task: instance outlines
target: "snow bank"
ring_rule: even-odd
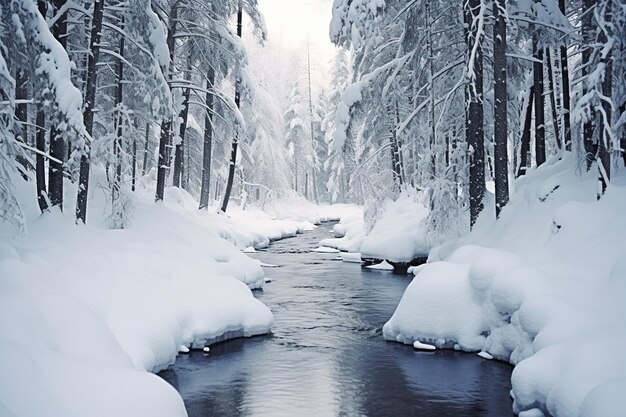
[[[268,333],[274,320],[269,309],[253,297],[251,289],[263,285],[263,272],[259,264],[228,241],[244,247],[252,241],[268,238],[244,230],[226,217],[184,209],[184,204],[174,199],[159,205],[140,198],[133,200],[135,214],[133,224],[125,230],[107,230],[105,226],[108,198],[103,191],[101,173],[94,173],[88,226],[76,226],[73,222],[75,187],[66,182],[66,214],[56,211],[39,216],[33,186],[15,178],[21,202],[31,202],[25,206],[29,229],[28,235],[15,237],[8,224],[0,224],[0,375],[0,416],[185,416],[186,412],[180,396],[172,387],[151,373],[164,368],[173,362],[181,346],[198,347],[225,337],[247,336]]]
[[[417,257],[428,256],[431,246],[427,240],[427,226],[425,222],[428,212],[427,208],[419,201],[418,196],[414,191],[407,190],[403,192],[396,201],[387,200],[383,206],[382,216],[376,222],[372,230],[363,241],[360,250],[363,258],[385,259],[392,262],[409,262]]]
[[[365,237],[365,225],[362,210],[356,210],[353,214],[345,215],[341,218],[340,222],[333,227],[333,230],[335,237],[321,240],[319,245],[335,248],[345,252],[356,253],[360,251],[360,248]]]
[[[626,357],[617,350],[626,343],[626,249],[623,244],[626,233],[626,181],[623,170],[615,175],[614,183],[600,201],[596,202],[596,172],[585,173],[581,178],[571,167],[575,164],[567,157],[561,161],[552,161],[514,183],[517,191],[497,222],[488,213],[480,218],[474,231],[456,242],[442,245],[431,252],[430,263],[414,269],[415,277],[405,293],[396,311],[383,330],[386,339],[409,343],[419,340],[443,346],[483,352],[516,365],[512,377],[514,411],[526,415],[577,416],[615,416],[623,414],[623,395],[626,390]]]

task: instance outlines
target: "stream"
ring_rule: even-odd
[[[506,363],[485,360],[474,354],[451,351],[422,352],[405,345],[384,341],[381,327],[390,319],[411,277],[361,268],[359,264],[341,262],[336,254],[311,252],[322,238],[329,237],[333,224],[328,222],[313,231],[272,243],[269,248],[250,255],[266,263],[280,266],[263,268],[268,279],[263,291],[255,291],[255,296],[271,309],[275,317],[272,335],[228,341],[212,346],[209,354],[198,351],[178,356],[175,364],[159,374],[180,392],[190,417],[225,416],[467,416],[496,417],[511,416],[510,381],[512,367]]]

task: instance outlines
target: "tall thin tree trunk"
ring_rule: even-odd
[[[86,81],[83,119],[87,135],[90,139],[93,131],[94,110],[96,94],[97,80],[97,64],[99,60],[100,46],[100,42],[102,27],[104,0],[94,0],[94,6],[90,42],[90,53],[88,58],[87,71],[87,77]],[[79,183],[76,208],[76,216],[77,222],[85,223],[86,221],[90,166],[90,152],[87,148],[81,156],[80,164]],[[88,147],[90,145],[88,137],[86,138]]]
[[[132,169],[131,190],[133,193],[136,189],[136,185],[137,163],[137,144],[136,137],[133,138],[132,147]]]
[[[535,157],[537,167],[546,162],[545,136],[545,125],[544,82],[543,59],[543,50],[539,45],[538,34],[533,35],[533,56],[535,60],[533,64],[534,91],[535,95],[534,107],[535,113]]]
[[[582,61],[582,73],[583,77],[588,76],[591,72],[590,66],[591,52],[591,44],[596,40],[593,38],[594,28],[592,25],[593,13],[591,9],[596,5],[596,0],[583,0],[583,6],[582,29],[583,40],[584,46],[581,57]],[[593,136],[594,124],[592,119],[583,121],[583,145],[586,155],[586,162],[587,170],[590,169],[595,158],[596,148],[593,142]]]
[[[49,208],[48,202],[49,198],[47,192],[45,173],[45,160],[43,155],[46,151],[45,142],[46,142],[45,135],[45,115],[43,110],[40,103],[36,116],[36,149],[39,151],[36,156],[36,177],[37,199],[40,210],[43,212]]]
[[[564,144],[564,148],[569,151],[571,148],[571,117],[570,110],[571,112],[570,95],[570,86],[568,65],[567,46],[563,44],[560,48],[561,74],[562,78],[562,90],[563,122]],[[559,7],[564,16],[566,13],[566,9],[565,0],[559,0]]]
[[[209,66],[207,77],[207,81],[206,88],[207,90],[205,103],[207,108],[205,110],[205,120],[203,146],[203,158],[202,179],[201,188],[199,209],[208,209],[209,203],[212,153],[213,125],[213,118],[214,96],[212,92],[211,92],[214,87],[215,79],[215,71],[213,67]]]
[[[150,125],[150,122],[146,122],[145,136],[144,151],[142,169],[142,176],[146,175],[147,171],[149,148]]]
[[[560,149],[562,148],[560,131],[559,127],[557,111],[556,96],[555,85],[553,75],[553,70],[552,55],[549,48],[546,51],[546,57],[548,73],[548,78],[550,93],[550,99],[552,119],[556,145]]]
[[[406,178],[401,141],[398,137],[397,130],[394,129],[395,135],[395,140],[397,156],[399,166],[398,169],[400,182],[400,186],[401,185],[405,184]],[[396,126],[400,126],[400,120],[399,105],[396,99],[395,106]]]
[[[609,133],[612,128],[612,110],[611,103],[606,100],[602,100],[602,107],[604,115],[599,117],[599,124],[598,152],[599,186],[597,198],[600,199],[606,190],[611,178],[611,155],[610,151],[612,147],[611,138]],[[609,51],[605,56],[601,58],[600,63],[605,65],[605,69],[604,78],[602,84],[602,95],[610,99],[612,96],[612,87],[613,77],[612,70],[613,64],[612,51]],[[610,31],[612,20],[612,5],[610,1],[606,3],[604,14],[604,19],[606,27],[600,29],[598,36],[598,43],[603,46],[607,43],[609,35],[604,31]]]
[[[235,135],[232,142],[229,172],[224,196],[221,208],[222,212],[226,212],[232,190],[234,179],[238,145],[239,128],[238,125],[235,129]],[[239,1],[237,15],[237,33],[238,37],[242,38],[242,8],[241,1]],[[240,108],[240,80],[237,78],[235,88],[235,103],[238,109]]]
[[[508,168],[508,158],[507,93],[506,48],[507,44],[505,14],[506,16],[506,5],[505,0],[497,0],[493,5],[493,11],[495,22],[493,33],[494,42],[493,61],[494,83],[494,137],[495,141],[494,158],[496,210],[497,217],[509,201]]]
[[[50,205],[57,206],[62,210],[63,208],[63,196],[64,164],[55,161],[64,161],[66,156],[66,143],[61,131],[53,124],[50,128],[50,144],[49,153],[53,159],[49,159],[49,172],[48,176]],[[53,26],[52,31],[54,36],[64,49],[66,49],[67,43],[67,14],[63,13],[56,21]],[[55,12],[57,12],[65,5],[65,0],[54,0]]]
[[[117,59],[116,77],[117,81],[117,88],[115,102],[118,112],[116,119],[116,136],[114,142],[114,154],[116,158],[115,165],[115,172],[111,191],[112,205],[113,210],[115,210],[116,202],[120,199],[122,179],[122,165],[123,151],[122,147],[123,129],[123,117],[121,111],[121,107],[123,100],[123,86],[124,64],[122,59],[124,55],[124,49],[125,37],[120,34],[119,49],[118,53],[120,58]],[[124,26],[123,16],[120,25],[122,31]],[[116,227],[122,227],[122,223],[114,225]]]
[[[520,155],[520,162],[516,177],[524,175],[528,167],[530,147],[530,142],[532,122],[532,114],[534,98],[534,87],[531,85],[529,92],[529,96],[526,107],[525,112],[524,124],[521,138]]]
[[[624,162],[624,166],[626,167],[626,129],[622,129],[622,137],[620,140],[620,147],[622,150],[622,162]],[[624,102],[620,107],[619,105],[619,110],[618,117],[621,118],[626,112],[626,98]]]
[[[468,103],[466,107],[466,137],[470,155],[469,178],[470,225],[473,226],[482,210],[485,190],[485,166],[484,135],[483,82],[483,62],[482,41],[476,27],[472,25],[473,18],[478,16],[481,5],[481,0],[468,0],[465,4],[464,16],[467,29],[466,38],[468,51],[472,51],[476,42],[479,42],[471,69],[474,74],[473,82],[466,85],[466,99]]]
[[[172,115],[164,119],[161,124],[161,128],[158,153],[157,180],[155,196],[155,201],[163,201],[164,195],[165,185],[170,168],[171,156],[172,126]],[[174,4],[171,14],[170,19],[166,43],[167,43],[170,55],[170,69],[168,79],[171,80],[174,69],[175,39],[177,12],[177,5]]]
[[[36,179],[37,199],[40,210],[43,212],[49,208],[48,204],[49,198],[47,192],[45,173],[45,160],[43,155],[46,151],[45,128],[45,115],[42,103],[37,103],[36,124],[35,142],[36,149],[39,151],[36,156]],[[47,13],[47,9],[48,5],[46,0],[38,0],[38,9],[40,14],[45,18]]]
[[[179,143],[176,144],[175,151],[174,172],[173,185],[176,187],[180,187],[183,181],[184,169],[184,153],[185,138],[187,126],[189,109],[190,88],[185,88],[183,94],[183,101],[182,108],[179,114],[179,118],[182,120],[179,128]],[[186,79],[190,82],[191,76],[191,55],[188,55],[187,75]]]

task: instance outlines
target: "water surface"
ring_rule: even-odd
[[[329,236],[332,225],[327,223],[314,231],[273,243],[267,250],[251,255],[266,263],[281,266],[264,270],[271,282],[254,294],[274,312],[275,320],[273,335],[225,342],[211,347],[210,355],[199,352],[179,356],[175,365],[159,374],[179,391],[185,402],[190,417],[225,416],[470,416],[502,417],[511,416],[510,383],[511,365],[485,360],[474,355],[451,351],[419,352],[408,346],[384,341],[381,328],[392,314],[410,280],[408,276],[364,269],[360,265],[339,262],[336,255],[309,252],[321,239]]]

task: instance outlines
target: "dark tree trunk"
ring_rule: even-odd
[[[570,113],[571,109],[570,98],[570,86],[568,64],[567,49],[567,45],[562,45],[560,49],[561,74],[562,78],[562,94],[563,120],[564,146],[567,151],[571,150],[571,117]],[[565,0],[559,0],[559,7],[564,16],[566,13]]]
[[[399,167],[399,171],[400,185],[404,184],[406,180],[405,168],[404,166],[402,146],[401,141],[396,133],[395,137],[397,149]],[[396,126],[400,126],[400,119],[399,106],[396,100],[395,112],[396,118]]]
[[[157,172],[157,180],[155,197],[155,201],[163,201],[165,185],[170,168],[172,131],[172,117],[162,120],[159,144]],[[174,6],[171,13],[167,39],[167,43],[170,55],[170,73],[168,77],[171,81],[173,71],[175,47],[175,39],[177,12],[176,6]]]
[[[496,212],[498,217],[509,200],[508,169],[508,152],[507,148],[508,144],[507,107],[507,82],[506,59],[506,24],[505,20],[506,8],[505,0],[497,0],[493,5],[493,10],[495,21],[493,32],[494,44],[493,58],[494,86],[494,138],[495,142],[494,157]]]
[[[484,124],[483,93],[483,56],[482,45],[478,47],[472,69],[475,76],[474,82],[466,87],[466,99],[468,103],[466,107],[466,137],[470,155],[469,178],[470,224],[473,226],[482,210],[485,190],[485,173]],[[464,14],[467,28],[466,39],[468,50],[471,51],[476,41],[482,42],[477,39],[478,34],[476,29],[473,29],[471,24],[473,17],[477,16],[481,6],[480,0],[468,0]]]
[[[229,171],[226,187],[221,209],[224,212],[226,212],[232,190],[235,172],[238,143],[238,126],[235,129],[235,135],[232,144]],[[241,2],[239,2],[237,17],[237,34],[241,39],[242,35],[242,9]],[[235,103],[238,109],[240,106],[240,89],[239,80],[237,80],[235,88]]]
[[[581,58],[582,58],[582,73],[583,77],[588,76],[591,71],[590,67],[591,51],[591,44],[596,40],[593,38],[594,28],[592,25],[593,13],[591,10],[596,4],[595,0],[583,0],[583,4],[582,31],[584,47]],[[593,135],[594,125],[593,120],[589,119],[584,121],[583,126],[583,145],[586,155],[586,162],[587,170],[590,169],[595,159],[596,147],[593,142]]]
[[[176,187],[180,187],[183,181],[184,169],[184,153],[185,138],[188,120],[189,106],[190,88],[185,88],[183,95],[183,99],[182,108],[178,117],[182,120],[179,129],[179,143],[176,144],[175,151],[174,172],[173,185]],[[191,56],[188,57],[187,79],[190,83],[191,75]]]
[[[610,152],[611,146],[611,138],[608,133],[612,128],[612,112],[611,103],[603,100],[602,105],[604,116],[599,116],[598,145],[598,152],[599,186],[597,198],[600,199],[606,190],[611,177],[611,156]],[[600,63],[605,65],[605,72],[602,84],[602,93],[604,97],[612,98],[612,85],[613,77],[612,70],[613,64],[612,53],[610,50],[605,57],[601,58]],[[605,45],[608,40],[605,30],[610,30],[609,28],[612,22],[612,7],[611,2],[607,2],[604,17],[607,27],[604,29],[600,29],[598,36],[598,44]]]
[[[45,115],[43,110],[39,108],[36,115],[36,149],[39,151],[36,156],[36,179],[37,197],[39,208],[43,212],[49,208],[48,203],[49,199],[47,193],[45,173],[45,160],[43,154],[45,154],[46,149],[45,142],[46,142],[45,135]],[[42,106],[39,103],[38,106]]]
[[[622,160],[624,163],[625,168],[626,166],[626,128],[622,127],[622,137],[620,140],[620,148],[622,148]],[[626,101],[624,101],[624,102],[619,108],[619,112],[618,114],[620,118],[626,113]]]
[[[94,6],[90,42],[90,53],[88,57],[86,83],[84,95],[84,108],[83,119],[87,135],[91,138],[93,130],[94,112],[97,82],[97,64],[99,60],[100,46],[100,42],[102,27],[104,0],[94,0]],[[79,184],[77,197],[76,212],[76,216],[77,222],[86,222],[90,166],[90,152],[87,148],[81,156],[80,165]],[[89,139],[87,145],[89,145]]]
[[[555,85],[553,77],[553,70],[552,57],[549,47],[546,51],[546,57],[548,73],[548,78],[550,93],[550,99],[552,119],[556,145],[560,149],[562,148],[561,139],[558,120],[556,100],[556,96]]]
[[[397,138],[396,123],[396,117],[392,108],[389,105],[387,109],[388,115],[390,135],[389,142],[390,140],[391,164],[394,188],[397,192],[400,190],[403,183],[403,179],[401,173],[398,144]]]
[[[123,85],[124,65],[123,60],[118,57],[116,71],[117,87],[115,104],[118,109],[118,113],[116,119],[116,136],[114,142],[114,155],[116,156],[114,180],[112,186],[112,203],[115,204],[115,201],[120,198],[122,179],[122,156],[123,120],[121,112],[121,107],[123,100]],[[118,52],[120,57],[123,58],[124,54],[124,47],[125,39],[123,35],[120,35],[119,48]],[[124,24],[123,17],[120,26],[123,30]]]
[[[210,66],[208,71],[206,88],[207,90],[205,103],[207,108],[205,110],[205,122],[203,144],[203,163],[201,188],[199,209],[208,209],[210,190],[211,168],[212,150],[213,128],[212,123],[213,117],[214,97],[211,92],[214,87],[215,77],[215,73],[214,68]]]
[[[49,188],[49,197],[51,206],[58,206],[62,211],[63,207],[63,192],[64,164],[55,161],[64,161],[67,153],[65,140],[55,124],[52,124],[50,128],[50,146],[49,153],[53,159],[49,159],[49,172],[48,176]],[[66,12],[54,23],[52,30],[54,36],[65,50],[67,43],[67,25]],[[65,0],[55,0],[53,4],[56,13],[65,4]]]
[[[530,143],[532,120],[532,114],[534,98],[534,89],[531,85],[529,93],[529,96],[525,112],[524,124],[521,138],[520,157],[520,162],[516,177],[524,175],[527,169],[529,160]]]
[[[535,112],[535,151],[536,165],[539,166],[546,162],[545,135],[545,114],[544,91],[543,51],[539,44],[538,35],[533,35],[533,56],[535,60],[533,64],[534,90],[535,94],[534,108]]]
[[[45,125],[45,115],[42,103],[37,103],[36,124],[35,142],[36,149],[39,151],[36,156],[36,179],[37,199],[40,210],[43,212],[49,208],[48,204],[49,198],[47,192],[45,173],[45,160],[43,154],[46,154]],[[41,15],[45,18],[47,13],[47,1],[43,0],[38,0],[38,8]]]
[[[132,149],[132,170],[131,191],[135,192],[136,187],[136,183],[137,163],[137,143],[136,138],[133,138]]]
[[[149,149],[150,124],[150,122],[146,122],[145,136],[144,151],[142,169],[142,176],[145,176],[147,172]]]

